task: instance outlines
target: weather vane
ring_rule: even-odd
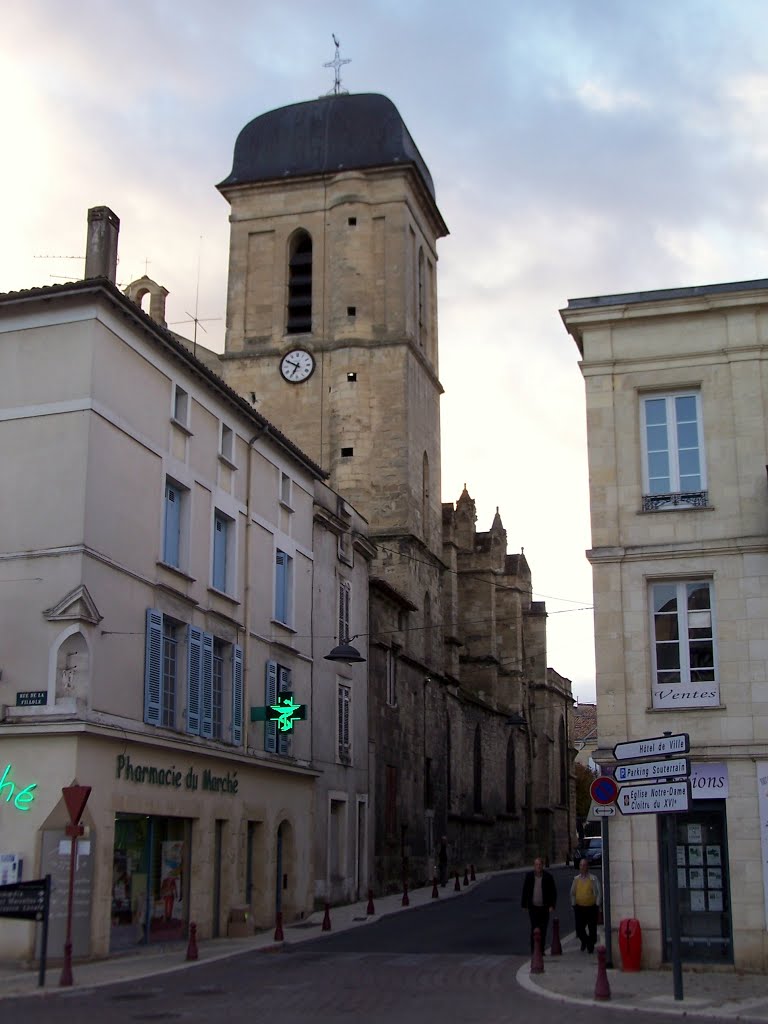
[[[335,73],[335,79],[333,89],[329,91],[328,95],[332,94],[347,94],[348,90],[342,88],[341,81],[340,70],[342,66],[351,62],[351,59],[341,59],[339,51],[340,43],[335,34],[331,34],[335,45],[335,56],[333,61],[325,63],[323,66],[327,68],[333,68]]]

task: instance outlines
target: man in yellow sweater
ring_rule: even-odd
[[[574,912],[576,934],[580,941],[582,952],[586,949],[589,953],[593,952],[597,937],[597,927],[598,909],[601,903],[601,888],[597,877],[589,872],[588,860],[582,858],[579,865],[579,872],[573,880],[570,892],[570,899]]]

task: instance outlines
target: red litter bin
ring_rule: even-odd
[[[622,962],[622,967],[625,972],[635,972],[641,970],[642,940],[642,935],[640,923],[636,918],[621,919],[619,926],[619,945]]]

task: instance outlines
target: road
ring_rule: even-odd
[[[437,902],[362,927],[286,948],[278,953],[253,952],[132,983],[87,990],[76,989],[41,998],[10,999],[2,1001],[3,1020],[17,1024],[70,1024],[104,1019],[109,1024],[132,1024],[139,1021],[178,1021],[182,1024],[230,1024],[242,1020],[276,1020],[281,1024],[346,1024],[364,1020],[366,1024],[421,1024],[425,1021],[468,1024],[505,1024],[518,1019],[550,1024],[606,1024],[619,1021],[620,1013],[609,1008],[566,1007],[520,989],[514,978],[528,951],[528,920],[519,905],[522,874],[499,875],[468,890],[461,899]],[[566,897],[572,870],[555,870],[565,934],[571,928]]]

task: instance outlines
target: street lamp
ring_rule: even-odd
[[[366,660],[355,647],[351,645],[350,641],[355,639],[360,635],[356,635],[350,638],[341,638],[341,642],[329,652],[323,659],[336,663],[340,663],[350,665],[357,663],[364,663]]]

